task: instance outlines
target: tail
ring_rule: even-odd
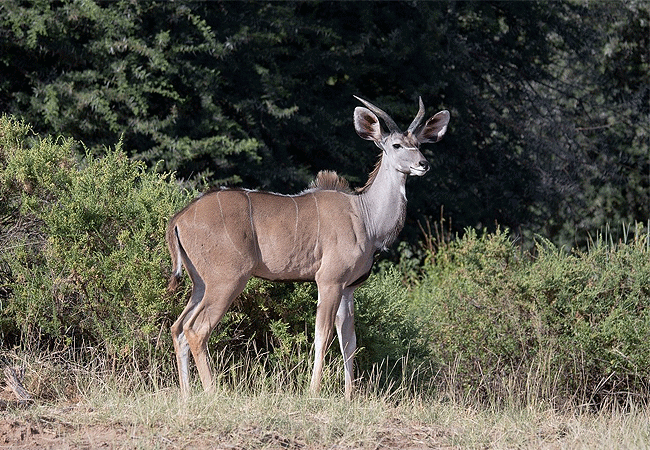
[[[169,279],[167,291],[171,293],[177,289],[182,272],[181,249],[174,217],[169,223],[166,232],[166,240],[171,257],[172,263],[172,273]]]

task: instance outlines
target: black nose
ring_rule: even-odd
[[[427,160],[421,160],[419,163],[420,167],[424,168],[423,169],[428,171],[430,167],[430,165]]]

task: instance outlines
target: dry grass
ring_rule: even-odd
[[[613,407],[596,412],[585,412],[574,406],[560,411],[536,401],[509,406],[490,407],[466,397],[439,394],[431,398],[407,393],[412,389],[394,389],[391,394],[381,392],[370,384],[364,384],[362,392],[351,402],[346,402],[339,391],[338,380],[331,380],[322,396],[314,397],[300,389],[284,390],[285,383],[280,376],[264,379],[232,368],[229,381],[212,393],[195,392],[187,401],[180,400],[177,387],[166,387],[157,377],[131,369],[116,373],[98,361],[83,366],[68,358],[63,365],[60,356],[52,355],[40,358],[5,355],[4,360],[27,367],[25,383],[37,400],[24,408],[5,401],[0,426],[0,448],[140,448],[203,449],[214,448],[235,449],[276,448],[295,449],[464,448],[631,449],[650,448],[650,410],[631,403],[624,408]]]

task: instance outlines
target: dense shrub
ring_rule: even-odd
[[[170,175],[161,175],[146,170],[143,163],[129,161],[118,145],[99,159],[88,153],[81,162],[73,154],[74,141],[30,136],[30,127],[3,116],[0,123],[1,157],[0,188],[6,220],[2,231],[4,283],[11,295],[2,305],[1,315],[8,331],[18,328],[23,340],[32,341],[41,338],[68,341],[78,338],[94,345],[102,345],[111,357],[131,355],[144,356],[152,349],[170,345],[167,329],[170,317],[170,299],[165,294],[165,269],[168,265],[168,254],[162,237],[168,219],[188,198]]]
[[[417,363],[426,357],[426,347],[422,346],[417,338],[420,333],[410,314],[411,294],[407,285],[402,281],[404,275],[391,265],[382,265],[381,270],[369,278],[355,293],[355,317],[359,351],[358,350],[357,364],[360,375],[366,377],[376,364],[382,364],[396,375],[402,376],[402,371],[412,369],[413,365],[405,363]]]
[[[519,392],[561,400],[574,399],[596,403],[612,396],[647,396],[647,387],[650,380],[650,266],[647,234],[638,226],[636,236],[627,243],[612,244],[600,239],[586,252],[569,254],[540,239],[534,257],[523,255],[503,231],[479,236],[472,230],[438,251],[426,266],[424,279],[414,293],[414,308],[421,321],[421,339],[425,341],[433,360],[453,368],[459,386],[489,398],[502,397],[513,385]]]

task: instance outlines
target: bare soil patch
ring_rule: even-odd
[[[15,419],[3,417],[0,423],[0,447],[7,449],[99,449],[128,448],[130,439],[127,430],[118,426],[94,425],[76,426],[56,420],[48,420],[47,416],[37,419]]]

